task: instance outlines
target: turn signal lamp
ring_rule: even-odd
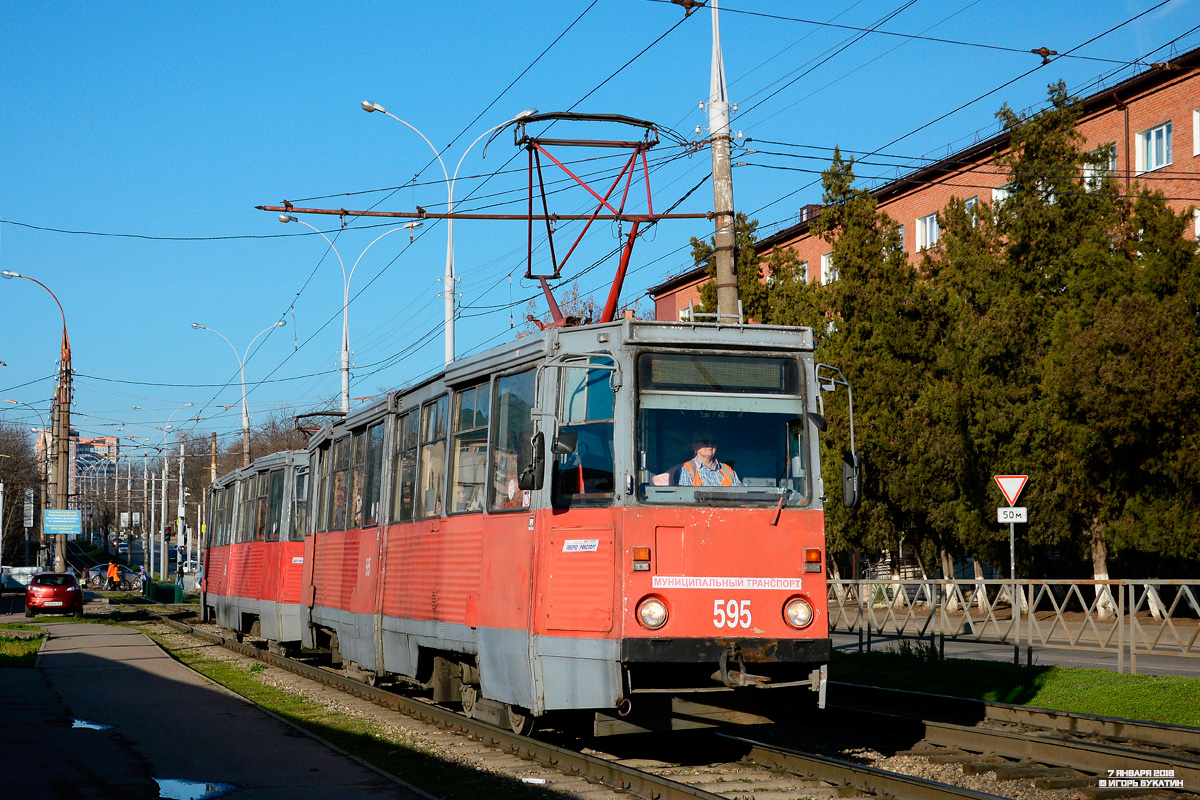
[[[805,549],[805,573],[818,573],[822,571],[821,566],[821,551],[818,549]]]
[[[632,547],[633,561],[633,571],[650,571],[651,548],[647,547]]]

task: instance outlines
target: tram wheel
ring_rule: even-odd
[[[512,731],[519,735],[528,735],[532,733],[536,726],[536,718],[529,712],[510,704],[507,707],[509,726]]]
[[[463,685],[461,691],[462,713],[469,718],[474,718],[475,714],[476,703],[478,698],[478,692],[475,686]]]

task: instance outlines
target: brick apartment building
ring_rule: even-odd
[[[1195,219],[1189,234],[1200,241],[1200,156],[1200,47],[1085,98],[1077,128],[1085,140],[1085,150],[1112,144],[1115,151],[1110,167],[1128,190],[1135,181],[1150,191],[1161,191],[1176,213],[1191,208]],[[971,203],[993,203],[1004,198],[1006,178],[994,159],[1007,151],[1009,134],[1004,132],[873,190],[879,208],[902,226],[903,247],[912,259],[939,240],[936,216],[953,196]],[[819,204],[800,208],[798,222],[759,241],[756,248],[762,259],[774,248],[791,247],[805,266],[809,281],[828,282],[837,278],[830,257],[831,245],[808,231],[810,222],[820,211]],[[689,303],[699,304],[699,287],[708,280],[703,266],[668,279],[648,291],[655,303],[655,319],[677,320],[687,318]]]

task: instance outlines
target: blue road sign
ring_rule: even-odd
[[[77,509],[45,509],[43,519],[43,531],[45,535],[57,535],[78,536],[82,535],[82,524],[81,511]]]

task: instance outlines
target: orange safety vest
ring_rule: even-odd
[[[111,563],[110,564],[107,571],[107,577],[115,579],[119,578],[119,568],[115,564]]]
[[[703,485],[699,474],[699,470],[693,467],[694,460],[682,464],[681,471],[687,474],[690,479],[691,485],[695,486],[699,486]],[[718,461],[717,463],[722,476],[721,486],[733,486],[733,474],[731,469],[726,465]]]

